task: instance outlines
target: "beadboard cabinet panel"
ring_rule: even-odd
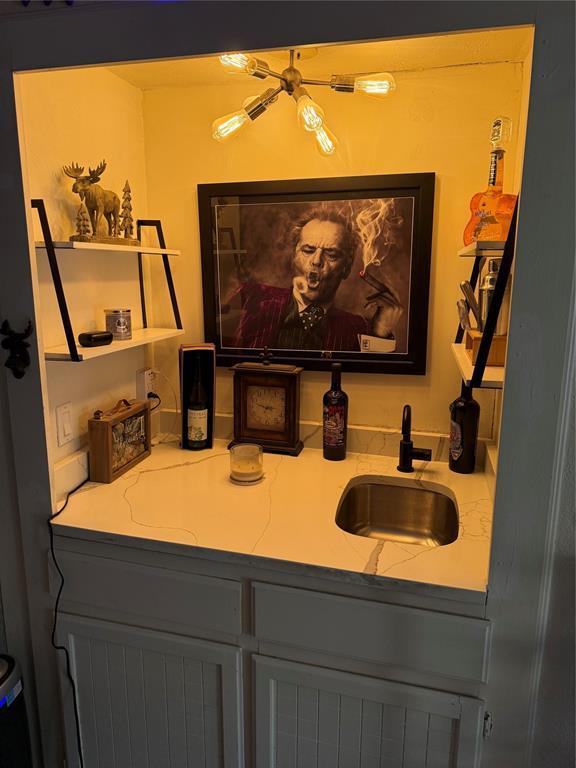
[[[119,614],[144,620],[150,618],[181,624],[192,631],[199,628],[238,636],[241,632],[241,616],[242,588],[240,583],[229,579],[210,577],[157,567],[134,564],[102,557],[86,556],[59,550],[58,559],[66,580],[64,600],[77,606],[93,606]]]
[[[240,651],[234,647],[88,619],[63,615],[59,623],[59,635],[70,652],[73,676],[76,680],[85,768],[243,768],[243,725],[241,707],[241,666]],[[68,753],[71,766],[78,766],[74,736],[68,732]],[[69,683],[63,678],[64,690]]]
[[[480,682],[486,682],[490,624],[484,620],[405,607],[300,589],[289,588],[270,584],[254,583],[254,632],[259,639],[312,649],[340,656],[399,666],[458,679]]]
[[[254,658],[256,701],[256,768],[477,768],[479,760],[480,723],[483,707],[480,701],[451,694],[325,669],[258,656]]]

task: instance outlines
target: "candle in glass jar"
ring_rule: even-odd
[[[230,447],[230,476],[233,481],[249,483],[258,481],[263,475],[263,455],[262,446],[255,444],[239,444]]]

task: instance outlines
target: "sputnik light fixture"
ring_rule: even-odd
[[[241,109],[216,120],[212,126],[212,136],[218,141],[224,141],[238,134],[240,130],[265,112],[271,104],[275,102],[283,91],[296,102],[298,123],[307,132],[313,134],[319,153],[330,156],[336,151],[337,143],[336,138],[326,125],[323,109],[312,99],[304,86],[308,85],[329,87],[336,92],[361,94],[378,99],[384,98],[396,88],[395,80],[390,73],[378,73],[343,75],[332,75],[330,80],[305,79],[298,69],[294,67],[294,50],[290,50],[289,66],[280,73],[273,71],[264,60],[242,53],[229,53],[218,57],[225,70],[232,74],[247,74],[259,79],[276,78],[279,82],[278,88],[269,88],[258,96],[247,99]]]

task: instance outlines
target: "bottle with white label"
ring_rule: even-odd
[[[208,439],[208,399],[202,382],[200,357],[198,356],[195,362],[193,381],[192,386],[189,392],[187,406],[187,447],[193,450],[200,450],[207,447]]]

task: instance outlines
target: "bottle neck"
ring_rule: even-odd
[[[341,388],[341,370],[332,370],[331,391],[339,391]]]
[[[492,150],[491,156],[490,169],[488,183],[488,187],[489,191],[494,192],[501,193],[503,189],[504,163],[504,150],[500,149]]]
[[[473,400],[472,387],[468,386],[464,383],[462,383],[461,390],[461,398],[465,400]]]
[[[192,386],[190,392],[190,397],[195,400],[202,399],[204,398],[204,389],[202,385],[201,377],[200,372],[200,362],[197,360],[194,366],[194,370],[192,380]]]

